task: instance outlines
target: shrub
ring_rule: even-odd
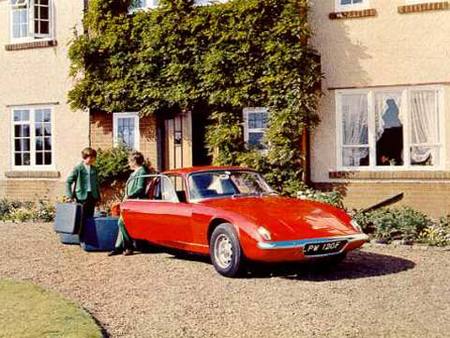
[[[393,240],[397,240],[414,241],[418,239],[422,231],[433,224],[429,217],[423,213],[408,207],[403,207],[399,208],[383,208],[368,212],[358,212],[353,216],[362,227],[365,232],[371,234],[377,239],[389,242]]]
[[[99,184],[110,184],[116,180],[126,180],[131,172],[131,171],[128,165],[128,159],[130,152],[130,150],[124,146],[119,146],[109,149],[105,150],[99,149],[97,156],[97,162],[96,167],[98,171],[98,176]]]
[[[27,222],[31,221],[42,222],[50,222],[54,220],[55,214],[55,208],[53,204],[47,201],[41,200],[37,202],[8,201],[7,199],[2,199],[4,200],[0,200],[0,221]]]
[[[321,202],[326,203],[332,205],[336,207],[343,208],[343,197],[341,193],[337,191],[325,192],[320,191],[307,187],[302,190],[297,192],[297,197],[301,199],[312,200]]]
[[[420,235],[420,240],[432,246],[443,246],[450,245],[450,215],[440,218],[439,222],[432,225],[424,229]]]
[[[133,0],[90,0],[84,20],[84,34],[76,34],[70,45],[71,74],[76,83],[68,95],[71,107],[81,109],[87,108],[107,112],[130,110],[138,111],[143,115],[156,114],[170,116],[181,111],[201,113],[210,123],[206,133],[206,147],[216,164],[240,165],[239,156],[252,151],[245,145],[242,124],[242,110],[246,107],[267,107],[270,113],[265,139],[268,150],[262,156],[265,177],[274,188],[286,195],[294,195],[299,190],[304,174],[305,159],[302,150],[303,132],[319,123],[318,108],[321,78],[320,57],[308,42],[312,34],[308,19],[308,0],[235,0],[213,6],[195,6],[194,0],[160,0],[158,8],[129,15],[128,8]]]

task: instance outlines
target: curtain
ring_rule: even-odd
[[[342,102],[343,134],[343,145],[345,146],[343,150],[343,166],[357,166],[362,165],[361,160],[369,155],[368,140],[368,109],[367,94],[355,94],[353,95],[342,95]],[[359,147],[363,145],[367,147]]]
[[[411,92],[411,156],[412,164],[420,164],[426,162],[430,164],[429,160],[432,160],[432,154],[435,147],[439,142],[438,121],[437,96],[437,92],[429,90],[427,91],[415,91]]]

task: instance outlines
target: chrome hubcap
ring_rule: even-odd
[[[229,267],[232,261],[233,254],[233,250],[231,241],[227,235],[221,234],[216,239],[214,246],[214,255],[216,259],[217,264],[222,268],[225,269]]]

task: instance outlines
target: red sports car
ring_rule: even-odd
[[[252,170],[239,167],[196,167],[184,169],[173,170],[157,175],[148,175],[148,199],[134,200],[125,200],[121,205],[122,214],[129,234],[134,240],[143,240],[158,245],[211,256],[212,263],[219,273],[226,276],[235,276],[241,272],[245,261],[276,262],[299,261],[313,258],[330,256],[337,261],[345,257],[346,253],[362,246],[368,238],[357,224],[345,211],[322,203],[278,196],[268,185],[259,173]]]

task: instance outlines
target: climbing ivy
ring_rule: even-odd
[[[307,0],[234,0],[209,6],[194,6],[194,0],[161,0],[159,8],[130,14],[128,10],[133,0],[91,0],[84,19],[84,34],[76,34],[68,53],[72,63],[71,72],[77,83],[69,93],[69,100],[73,108],[102,110],[106,112],[138,110],[144,115],[153,114],[168,115],[185,110],[207,113],[209,126],[206,134],[207,147],[216,164],[247,164],[262,170],[270,182],[281,191],[291,194],[301,187],[303,161],[300,144],[303,131],[317,124],[318,86],[321,76],[317,54],[307,43],[311,33],[307,20]],[[243,141],[242,112],[244,107],[267,107],[270,113],[269,126],[266,134],[267,152],[260,152],[247,148]]]

